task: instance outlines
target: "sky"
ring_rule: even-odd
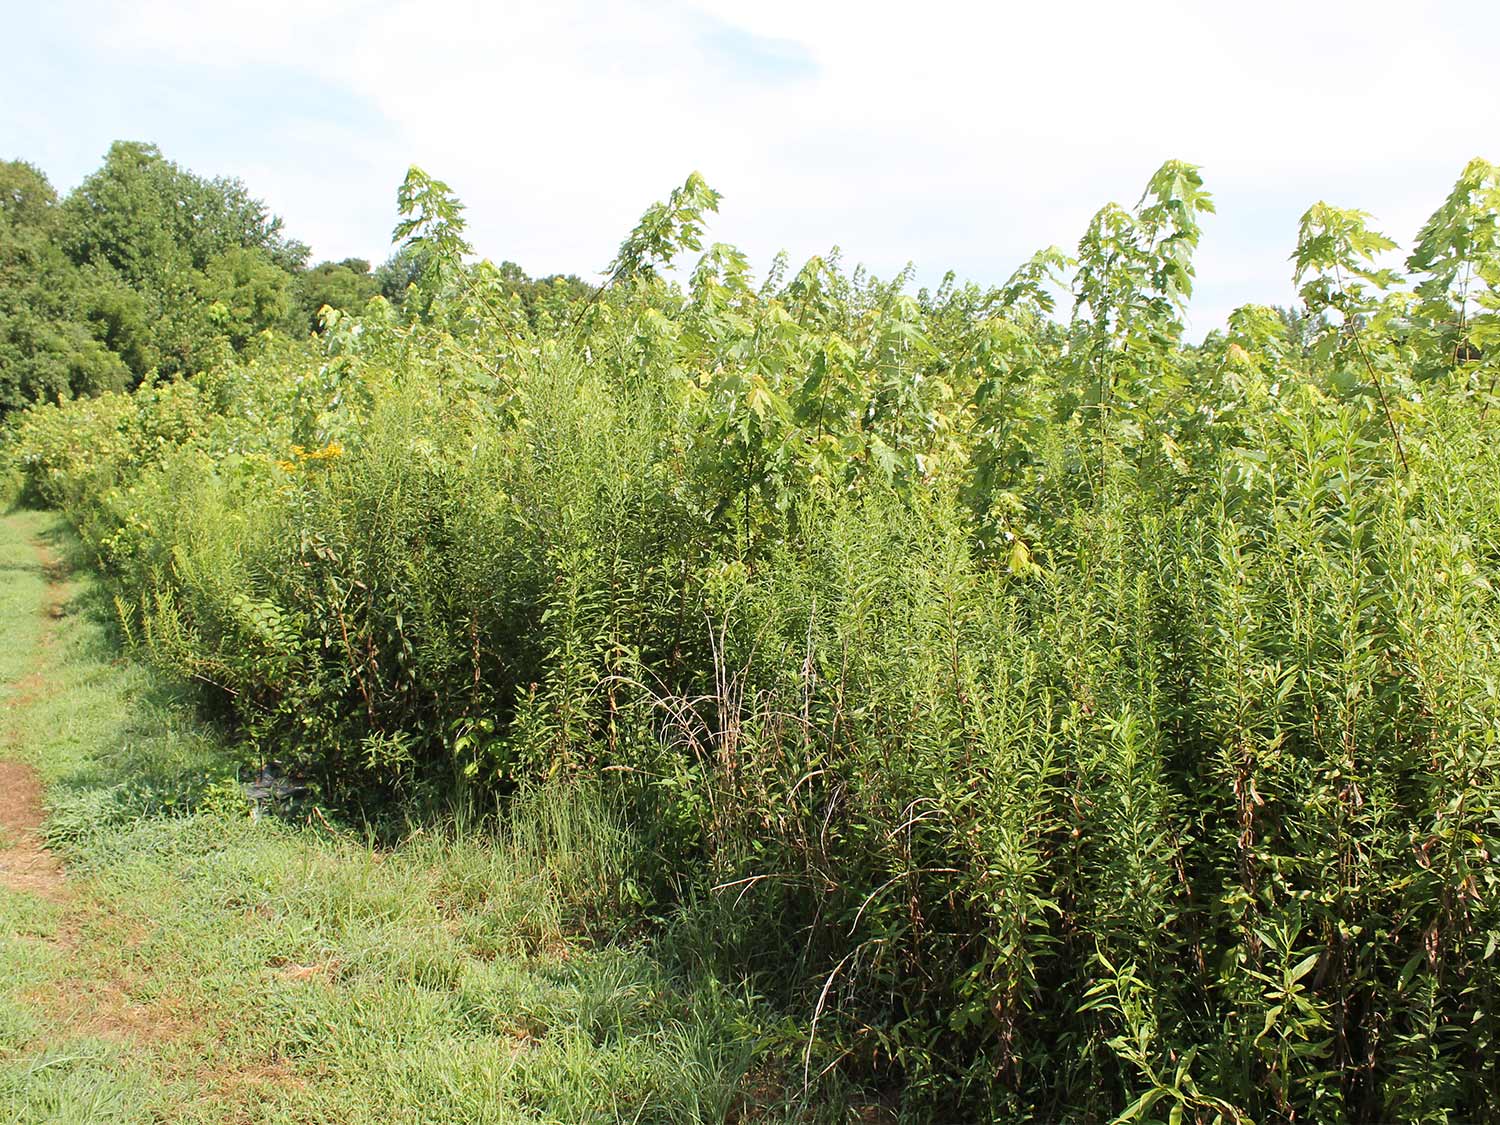
[[[1218,211],[1207,219],[1188,327],[1199,338],[1243,302],[1293,303],[1290,263],[1299,215],[1317,199],[1371,212],[1375,226],[1407,246],[1472,156],[1500,161],[1500,4],[1491,0],[1238,3],[1068,0],[978,3],[787,0],[532,0],[526,3],[443,0],[215,0],[0,0],[9,46],[0,75],[0,158],[29,159],[66,192],[98,165],[113,139],[148,140],[199,174],[239,176],[319,258],[386,257],[398,186],[411,163],[448,182],[467,206],[470,238],[482,256],[516,261],[531,273],[599,274],[643,210],[697,169],[725,197],[708,237],[740,246],[762,270],[779,249],[797,262],[835,246],[882,277],[913,263],[918,283],[934,284],[951,268],[961,279],[998,284],[1039,247],[1072,248],[1101,204],[1134,204],[1153,169],[1170,157],[1200,164]]]

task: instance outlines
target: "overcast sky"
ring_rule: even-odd
[[[837,245],[884,277],[913,261],[923,283],[952,270],[979,283],[1001,282],[1032,250],[1054,243],[1072,249],[1093,211],[1109,200],[1134,203],[1153,168],[1172,156],[1200,164],[1217,204],[1200,251],[1191,329],[1199,337],[1241,302],[1291,303],[1289,256],[1300,212],[1317,199],[1373,212],[1377,227],[1406,245],[1473,155],[1500,161],[1500,4],[1493,0],[1215,3],[1054,0],[1008,3],[643,0],[536,0],[526,3],[178,0],[4,2],[5,66],[0,68],[0,156],[32,160],[64,191],[94,168],[114,138],[148,140],[197,173],[239,175],[320,258],[386,256],[396,188],[411,162],[448,181],[467,205],[472,239],[483,256],[515,260],[530,272],[598,273],[645,206],[697,169],[726,197],[709,237],[741,245],[761,269],[780,248],[797,260]]]

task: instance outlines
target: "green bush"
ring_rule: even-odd
[[[0,512],[12,510],[21,502],[25,487],[25,478],[20,470],[5,463],[0,458]]]
[[[331,317],[318,356],[286,346],[179,383],[29,411],[10,454],[34,492],[65,509],[115,584],[125,629],[158,661],[215,689],[249,739],[328,797],[369,810],[463,794],[484,801],[548,781],[600,786],[647,848],[607,871],[569,869],[567,839],[536,840],[560,902],[677,927],[725,979],[743,978],[795,1014],[809,1081],[832,1069],[893,1088],[911,1115],[950,1119],[1433,1120],[1481,1115],[1496,1097],[1496,808],[1500,456],[1492,439],[1497,248],[1462,232],[1494,227],[1494,169],[1473,164],[1412,254],[1416,302],[1372,263],[1386,244],[1354,211],[1309,210],[1295,256],[1305,315],[1248,306],[1199,347],[1181,342],[1204,190],[1194,168],[1166,164],[1135,210],[1105,207],[1080,242],[1069,320],[1051,315],[1063,254],[1044,251],[996,290],[952,284],[913,295],[822,259],[753,287],[742,255],[711,245],[683,287],[658,271],[700,238],[717,198],[696,176],[641,220],[598,295],[525,309],[497,270],[465,266],[460,212],[441,184],[414,173],[401,197],[427,269],[398,314],[378,298],[363,317]],[[1448,347],[1455,314],[1478,344]],[[1450,295],[1464,264],[1485,286]]]

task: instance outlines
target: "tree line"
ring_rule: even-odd
[[[310,248],[287,234],[282,221],[237,178],[200,176],[170,160],[153,144],[121,140],[112,145],[102,165],[62,198],[39,168],[23,160],[0,162],[0,415],[31,403],[131,389],[149,377],[171,378],[202,371],[243,353],[266,333],[300,339],[321,331],[323,309],[357,314],[377,295],[397,307],[422,269],[420,251],[395,251],[378,268],[362,257],[309,264]],[[528,301],[554,278],[535,280],[509,261],[503,267],[511,289]],[[578,278],[561,279],[576,293],[588,289]]]

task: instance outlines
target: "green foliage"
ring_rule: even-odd
[[[380,295],[393,306],[399,307],[404,303],[407,293],[422,274],[422,262],[419,254],[411,248],[400,247],[373,274]]]
[[[210,263],[204,275],[205,283],[201,299],[207,302],[211,319],[226,336],[232,348],[241,352],[257,334],[268,331],[286,318],[290,307],[288,292],[290,278],[264,254],[253,250],[234,250],[219,256]]]
[[[567,322],[596,291],[575,276],[529,277],[515,265],[469,264],[460,205],[444,184],[413,168],[398,197],[403,218],[394,235],[401,244],[380,270],[353,258],[304,269],[308,248],[285,237],[279,220],[237,180],[201,177],[167,160],[154,145],[124,141],[113,144],[102,165],[62,202],[38,169],[19,161],[0,164],[0,416],[28,405],[127,389],[149,378],[189,376],[274,344],[278,334],[301,340],[330,327],[324,311],[360,317],[377,294],[409,320],[429,320],[438,297],[449,298],[444,315],[464,319],[465,311],[451,299],[461,290],[492,315],[505,306],[532,327]]]
[[[370,299],[381,292],[380,283],[376,275],[371,273],[370,263],[362,259],[347,259],[341,262],[323,262],[297,277],[293,314],[299,331],[319,331],[323,327],[319,316],[324,307],[351,314],[360,314]]]
[[[131,376],[123,351],[129,355],[139,336],[140,316],[130,307],[128,295],[104,277],[79,274],[57,243],[62,222],[54,192],[41,172],[21,162],[0,163],[0,415],[35,401],[125,388]]]
[[[1408,466],[1398,426],[1385,391],[1385,377],[1401,379],[1409,368],[1409,358],[1400,354],[1399,339],[1391,333],[1389,322],[1401,306],[1381,296],[1399,280],[1396,271],[1375,265],[1380,254],[1396,249],[1395,241],[1365,227],[1366,213],[1334,207],[1320,201],[1302,216],[1294,258],[1294,282],[1301,284],[1300,293],[1310,317],[1334,312],[1339,318],[1314,346],[1316,356],[1333,362],[1346,387],[1357,383],[1365,372],[1376,395],[1403,470]],[[1363,373],[1350,373],[1356,356]],[[1372,347],[1365,338],[1373,334],[1378,346]]]
[[[415,315],[426,315],[436,300],[463,275],[464,257],[472,253],[472,247],[463,237],[465,222],[462,217],[463,207],[446,184],[429,176],[413,164],[398,192],[397,203],[402,219],[393,230],[392,241],[400,244],[400,250],[422,264],[412,283]]]
[[[61,203],[38,170],[17,161],[0,166],[0,414],[40,401],[87,396],[130,387],[152,374],[174,375],[211,367],[287,318],[292,271],[299,270],[307,249],[282,237],[278,220],[237,181],[199,177],[166,160],[154,146],[122,142],[113,145],[103,165]]]
[[[1423,278],[1416,284],[1413,317],[1418,343],[1418,375],[1425,378],[1462,370],[1493,388],[1500,345],[1500,227],[1496,227],[1500,206],[1500,169],[1485,160],[1474,159],[1467,166],[1450,195],[1425,224],[1406,263],[1409,270]]]
[[[112,146],[102,167],[84,180],[62,205],[64,224],[60,242],[74,262],[118,279],[139,297],[151,335],[151,346],[130,353],[139,365],[131,370],[137,380],[152,370],[171,376],[202,370],[223,360],[225,349],[243,350],[255,336],[288,318],[291,277],[307,257],[306,247],[284,238],[279,220],[237,180],[203,178],[180,168],[151,145],[120,141]]]
[[[707,185],[701,174],[693,172],[681,187],[673,190],[667,201],[652,204],[628,238],[622,243],[609,271],[612,279],[617,280],[649,274],[669,264],[683,250],[700,250],[705,214],[717,211],[721,195]]]
[[[556,323],[567,319],[573,307],[592,298],[595,288],[576,276],[557,274],[535,278],[529,277],[520,266],[507,260],[496,267],[499,290],[509,297],[517,298],[529,321],[535,326],[545,317]]]
[[[460,207],[446,186],[413,168],[400,194],[407,304],[331,318],[320,355],[269,347],[177,384],[30,411],[18,426],[10,459],[73,520],[118,592],[124,626],[165,667],[209,685],[249,740],[292,767],[320,796],[369,809],[530,791],[535,784],[598,784],[643,834],[645,857],[609,905],[700,936],[696,955],[798,1015],[796,1049],[809,1082],[828,1072],[890,1086],[910,1116],[944,1120],[1439,1120],[1483,1116],[1496,1097],[1496,788],[1500,460],[1484,377],[1496,206],[1489,166],[1476,162],[1419,240],[1411,292],[1362,214],[1319,203],[1304,216],[1293,257],[1303,309],[1242,308],[1198,349],[1183,345],[1181,319],[1208,197],[1196,168],[1169,161],[1134,208],[1101,209],[1073,256],[1045,250],[993,290],[953,281],[921,293],[842,268],[837,252],[756,282],[742,253],[703,238],[719,197],[696,175],[641,219],[598,291],[525,304],[516,273],[466,259]],[[1074,298],[1067,324],[1052,318],[1055,289]],[[699,254],[682,283],[665,273],[685,253]]]
[[[107,262],[133,284],[160,284],[165,274],[185,268],[203,270],[217,257],[234,250],[261,249],[285,272],[301,267],[307,248],[282,236],[282,223],[237,180],[201,178],[166,159],[154,145],[122,141],[113,143],[101,168],[85,179],[63,204],[68,217],[67,248],[76,262]]]
[[[0,1121],[225,1123],[251,1113],[264,1121],[609,1122],[844,1121],[828,1083],[804,1093],[775,1014],[748,993],[727,986],[669,945],[646,940],[619,896],[631,888],[640,845],[601,785],[583,782],[531,788],[481,820],[469,805],[403,825],[399,840],[377,844],[320,811],[295,818],[249,807],[233,746],[194,718],[190,698],[117,651],[95,581],[76,575],[67,585],[65,616],[42,625],[47,583],[34,543],[66,546],[70,538],[52,514],[26,513],[0,522],[0,627],[9,643],[0,655],[4,753],[34,762],[48,780],[47,840],[70,872],[65,905],[8,885],[0,900]],[[223,1082],[227,1058],[237,1074],[274,1074],[272,1082]],[[117,1041],[121,1020],[142,1033]]]
[[[49,231],[57,226],[56,193],[44,174],[34,166],[22,161],[7,161],[0,164],[0,215],[12,229],[38,229]]]

